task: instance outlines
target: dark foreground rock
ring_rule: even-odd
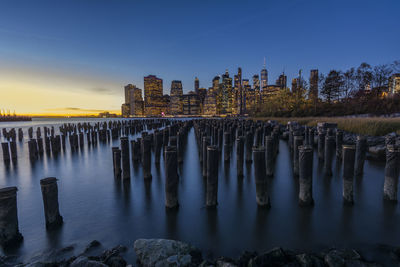
[[[162,239],[139,239],[134,242],[134,249],[137,256],[138,262],[141,266],[147,267],[154,266],[197,266],[201,263],[202,259],[201,252],[196,248],[188,244],[179,241]]]
[[[201,251],[192,245],[180,241],[161,239],[139,239],[134,242],[134,250],[137,256],[136,266],[150,267],[151,266],[162,267],[178,266],[225,267],[276,267],[283,266],[290,267],[366,267],[389,266],[400,266],[400,248],[386,246],[384,249],[388,256],[384,264],[367,261],[358,251],[351,249],[331,249],[317,253],[303,252],[296,252],[278,247],[262,253],[245,251],[236,259],[224,257],[220,257],[215,259],[203,259]],[[83,252],[75,256],[71,255],[75,249],[73,245],[65,248],[52,251],[34,257],[27,263],[16,264],[16,258],[11,256],[0,256],[0,266],[59,267],[118,267],[133,266],[125,261],[123,254],[129,249],[123,246],[118,246],[108,250],[104,250],[96,254],[95,251],[102,248],[100,242],[96,241],[92,241],[84,250]]]

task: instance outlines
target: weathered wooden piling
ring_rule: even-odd
[[[236,151],[237,169],[237,176],[239,177],[243,177],[244,172],[243,172],[244,154],[244,138],[243,136],[239,136],[236,140]]]
[[[325,147],[324,152],[324,174],[329,177],[332,176],[332,167],[333,155],[335,147],[335,137],[331,135],[327,135],[325,138],[325,142],[324,147]]]
[[[163,142],[163,132],[157,132],[155,135],[155,162],[156,164],[160,163],[160,159],[161,153]]]
[[[122,178],[125,179],[129,179],[130,177],[130,162],[129,143],[129,138],[127,137],[121,137],[120,140],[121,149],[122,165]]]
[[[230,132],[224,132],[224,160],[225,162],[229,162],[230,160],[231,151],[230,138]]]
[[[398,187],[398,183],[400,168],[400,149],[394,145],[388,145],[386,149],[386,160],[385,171],[384,188],[383,193],[385,201],[386,200],[397,202]]]
[[[262,145],[258,147],[252,147],[253,155],[254,167],[254,171],[256,187],[256,201],[259,207],[268,207],[270,206],[270,202],[267,190],[266,170],[265,166],[266,162],[265,155],[265,149]]]
[[[207,151],[207,147],[211,145],[211,137],[207,136],[203,136],[202,145],[203,154],[203,158],[202,173],[203,177],[207,177],[207,162],[208,164],[207,158],[208,154]]]
[[[246,161],[247,163],[251,163],[252,161],[252,150],[254,139],[253,133],[251,131],[247,131],[246,134]]]
[[[38,151],[36,139],[30,139],[28,142],[28,144],[29,156],[31,160],[36,160],[38,156]]]
[[[145,136],[141,141],[141,150],[142,160],[141,160],[143,168],[143,175],[144,179],[148,179],[152,178],[151,169],[151,140],[149,136]]]
[[[169,146],[173,146],[177,147],[177,137],[175,136],[169,136]]]
[[[21,141],[23,140],[23,132],[21,128],[19,128],[18,131],[18,140]]]
[[[362,176],[363,174],[364,164],[366,156],[366,153],[368,149],[368,146],[366,138],[362,136],[357,136],[356,145],[355,167],[355,175],[358,176]]]
[[[43,138],[38,138],[37,140],[38,148],[38,152],[39,154],[43,154],[44,151]]]
[[[44,207],[45,218],[46,224],[46,228],[54,228],[60,226],[63,222],[63,218],[60,214],[59,209],[58,196],[58,192],[57,179],[54,177],[49,177],[40,180],[40,184],[41,188]]]
[[[274,157],[275,159],[274,150],[274,140],[272,136],[266,136],[265,139],[265,150],[266,156],[265,154],[266,166],[266,175],[269,176],[273,176],[274,172]]]
[[[17,151],[16,140],[15,142],[14,140],[10,142],[10,146],[11,156],[12,160],[16,160],[17,158]]]
[[[299,147],[303,145],[303,137],[298,135],[295,135],[293,139],[293,173],[295,177],[299,176]]]
[[[353,188],[354,172],[355,154],[355,150],[356,150],[354,145],[343,145],[342,149],[343,155],[343,195],[344,203],[347,204],[353,204],[354,200],[353,199]]]
[[[318,133],[318,156],[319,160],[324,160],[324,156],[325,152],[324,153],[325,138],[326,134],[324,130],[322,128]]]
[[[8,187],[0,189],[0,245],[4,247],[12,246],[18,244],[23,238],[19,231],[18,221],[17,204],[17,200],[16,196],[17,188],[15,187]]]
[[[219,162],[218,155],[218,147],[214,146],[208,146],[207,149],[207,175],[206,198],[206,206],[209,208],[216,207],[218,203],[217,198],[218,200],[218,160]]]
[[[50,137],[46,136],[44,137],[45,145],[45,149],[48,154],[51,150],[50,141]],[[73,143],[71,141],[71,135],[70,137],[70,141],[71,149],[73,149]]]
[[[343,137],[343,131],[339,130],[337,130],[336,133],[336,157],[339,159],[343,158],[342,157],[342,153]]]
[[[121,166],[121,151],[118,147],[114,147],[112,148],[113,158],[113,164],[114,174],[114,178],[119,179],[121,178],[121,171],[122,173]]]
[[[299,149],[299,206],[308,206],[313,204],[312,189],[313,162],[313,148],[309,144],[305,146],[300,146]]]
[[[174,146],[166,146],[164,151],[165,157],[165,206],[168,208],[175,208],[179,206],[178,199],[178,190],[179,178],[177,169],[178,165],[177,156],[177,148]]]
[[[3,160],[7,162],[10,161],[10,155],[9,146],[8,142],[3,142],[2,144],[1,142],[3,155]]]
[[[315,141],[314,143],[315,132],[314,128],[309,128],[308,140],[308,144],[312,146],[313,148],[314,146]]]

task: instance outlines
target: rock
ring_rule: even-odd
[[[330,251],[326,254],[324,258],[325,262],[328,266],[333,267],[345,266],[346,261],[347,262],[361,260],[361,256],[360,255],[357,251],[349,249],[346,249],[338,250],[335,249]]]
[[[238,265],[241,267],[247,267],[250,260],[255,257],[259,255],[257,254],[259,253],[255,252],[244,251],[240,256],[238,260]]]
[[[292,253],[288,253],[286,252],[281,248],[275,248],[258,256],[250,260],[248,266],[250,267],[254,267],[263,266],[267,267],[272,266],[270,267],[287,266],[300,266],[298,262],[297,264],[296,258],[292,256]]]
[[[108,258],[116,256],[119,256],[119,254],[124,252],[128,249],[124,246],[120,245],[108,250],[103,251],[100,257],[103,261],[106,261]]]
[[[369,154],[369,155],[372,159],[379,160],[385,160],[386,150],[385,145],[378,145],[374,146],[370,146],[368,150]]]
[[[323,260],[322,260],[316,256],[311,254],[307,254],[306,253],[302,254],[296,255],[296,258],[302,267],[321,267],[326,266]]]
[[[96,261],[90,260],[86,257],[85,256],[81,256],[77,258],[70,264],[70,267],[106,267],[108,266],[100,262]]]
[[[100,246],[101,246],[101,243],[99,241],[95,240],[94,240],[90,242],[87,246],[84,251],[84,253],[87,253]]]
[[[146,267],[147,266],[180,266],[199,265],[202,261],[201,252],[196,248],[188,244],[179,241],[162,239],[139,239],[134,242],[134,249],[136,253],[139,263]]]
[[[111,267],[124,267],[128,264],[127,263],[121,256],[112,256],[108,258],[104,262],[105,264]]]
[[[216,267],[238,267],[238,265],[234,264],[234,263],[222,261],[218,260],[216,264]]]

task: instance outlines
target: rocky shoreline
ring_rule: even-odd
[[[394,139],[395,144],[400,144],[400,136],[394,132],[393,132],[383,136],[364,136],[366,140],[368,147],[367,159],[377,161],[385,161],[385,155],[386,147],[385,140],[390,139],[388,138]],[[358,134],[354,133],[343,131],[343,144],[355,144],[357,139]],[[288,125],[284,125],[280,124],[281,132],[283,133],[281,137],[282,139],[287,140],[289,135]],[[316,129],[324,124],[330,124],[328,123],[320,123],[319,122],[320,126],[314,127]],[[314,143],[317,144],[317,136],[314,136]],[[298,123],[296,122],[290,122],[293,123]],[[305,126],[300,126],[303,127]]]
[[[400,266],[400,248],[384,246],[387,254],[387,259],[382,262],[374,262],[366,260],[356,249],[345,249],[333,248],[317,252],[305,252],[288,250],[278,247],[262,253],[245,251],[236,259],[224,257],[220,257],[213,259],[205,259],[201,250],[189,244],[180,241],[163,239],[139,239],[134,242],[133,249],[136,254],[136,262],[129,263],[124,259],[124,255],[130,248],[120,245],[108,250],[101,250],[101,243],[95,240],[90,243],[80,254],[73,255],[74,246],[70,246],[60,249],[44,253],[32,259],[25,263],[18,263],[16,257],[10,256],[0,256],[0,266],[39,267],[51,267],[55,266],[76,267],[108,267],[142,266],[144,267],[157,266],[161,267],[166,266],[237,267],[280,266],[300,266],[304,267],[309,266],[327,266],[331,267],[342,266]]]

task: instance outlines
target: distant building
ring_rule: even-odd
[[[148,116],[158,116],[165,112],[166,106],[165,100],[163,97],[163,83],[162,79],[158,78],[154,75],[151,75],[144,77],[144,104],[145,114]]]
[[[396,74],[391,75],[389,79],[389,85],[388,83],[389,93],[392,94],[399,94],[400,92],[400,73],[396,73]]]
[[[130,115],[130,105],[125,103],[123,105],[122,103],[121,110],[122,117],[129,117]]]
[[[217,113],[220,114],[231,114],[232,112],[232,78],[229,77],[229,74],[227,70],[222,76],[222,81],[219,86],[219,93],[218,97],[219,103],[217,104],[218,108]]]
[[[268,103],[270,97],[274,96],[275,95],[281,90],[283,90],[280,85],[268,85],[265,90],[261,91],[261,103]]]
[[[292,88],[291,86],[292,93],[296,93],[297,92],[299,88],[298,87],[298,78],[293,78],[292,81]]]
[[[133,84],[129,84],[124,87],[125,95],[125,102],[122,106],[121,109],[121,113],[123,117],[136,116],[143,116],[144,114],[144,104],[142,96],[142,90],[138,88],[134,85]]]
[[[287,77],[283,72],[276,81],[276,85],[279,86],[280,90],[281,89],[287,88]]]
[[[203,113],[205,115],[216,115],[217,113],[217,104],[215,94],[213,93],[213,89],[211,86],[207,91],[204,102]]]
[[[318,69],[314,69],[310,71],[309,89],[309,94],[308,96],[310,100],[316,101],[318,98],[318,84],[319,78]]]
[[[265,62],[264,61],[264,66],[262,70],[261,71],[261,89],[264,90],[265,90],[268,84],[268,72],[266,68]]]
[[[205,88],[199,88],[198,91],[199,100],[200,110],[200,114],[204,114],[204,104],[205,98],[207,94],[207,89]]]
[[[200,103],[198,94],[192,91],[191,90],[188,94],[184,94],[182,97],[183,101],[183,114],[191,116],[198,115],[200,114]]]
[[[253,88],[256,90],[260,90],[260,84],[259,75],[254,75],[253,78]]]
[[[182,97],[183,93],[182,82],[177,80],[175,80],[171,82],[170,101],[170,108],[171,114],[176,115],[182,114],[183,112],[183,106]]]
[[[195,76],[194,87],[195,93],[198,94],[199,88],[199,79],[196,77]]]

